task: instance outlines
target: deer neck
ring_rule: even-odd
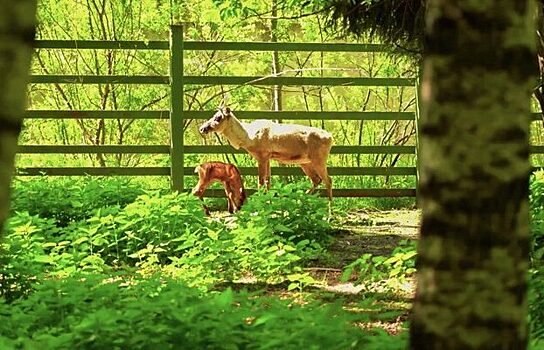
[[[231,115],[229,120],[229,124],[222,132],[224,136],[228,139],[232,146],[236,149],[240,149],[240,147],[246,149],[252,145],[252,141],[245,126],[247,124],[242,122],[232,115]]]

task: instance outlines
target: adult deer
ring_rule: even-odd
[[[270,187],[270,158],[282,163],[299,165],[307,176],[311,179],[313,186],[308,192],[313,193],[323,180],[325,185],[329,200],[332,201],[332,182],[327,170],[327,160],[333,142],[332,135],[323,129],[295,124],[280,124],[266,120],[257,120],[251,123],[245,123],[236,118],[230,108],[221,106],[211,119],[202,124],[198,131],[203,134],[214,132],[223,134],[235,149],[244,148],[258,163],[259,186]]]
[[[195,169],[195,173],[199,174],[199,180],[197,184],[191,192],[203,201],[203,196],[204,192],[209,185],[214,182],[221,182],[224,188],[227,197],[228,205],[228,211],[232,213],[240,209],[246,198],[246,194],[240,174],[236,166],[235,165],[221,162],[208,162],[198,165]],[[203,204],[206,215],[210,214],[208,207]]]

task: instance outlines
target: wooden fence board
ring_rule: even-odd
[[[80,176],[84,175],[103,176],[117,175],[120,176],[156,176],[163,175],[170,176],[170,167],[54,167],[56,168],[48,167],[21,167],[16,169],[17,175],[22,175],[35,176],[40,175],[63,176]]]
[[[345,111],[240,111],[234,111],[235,115],[240,119],[260,119],[305,120],[402,120],[409,121],[414,120],[415,112],[389,112],[371,111],[367,112]],[[25,118],[36,119],[139,119],[169,119],[169,110],[145,111],[117,110],[27,110],[25,114]],[[186,119],[209,119],[215,112],[213,109],[208,111],[184,111]],[[543,122],[542,113],[536,112],[531,115],[532,122]]]
[[[169,120],[170,116],[170,110],[146,111],[114,110],[103,110],[105,111],[97,110],[27,110],[25,113],[24,118],[33,119],[160,119]]]
[[[18,148],[18,153],[23,154],[170,154],[170,147],[167,145],[20,145]]]
[[[245,42],[217,42],[195,41],[185,41],[185,50],[202,51],[202,50],[213,51],[280,51],[311,52],[315,51],[320,52],[393,52],[390,46],[379,44],[336,43],[291,43],[253,42],[249,43]],[[169,45],[168,41],[106,41],[84,40],[36,40],[34,47],[40,49],[119,49],[142,50],[169,50]]]
[[[243,76],[184,76],[184,84],[205,85],[259,85],[263,86],[278,85],[286,85],[327,86],[398,86],[413,87],[414,83],[414,79],[404,78],[371,78],[349,77],[275,77]],[[31,75],[30,79],[30,83],[41,84],[49,84],[54,83],[67,84],[169,84],[170,76],[156,76],[96,75]]]
[[[170,76],[130,76],[118,75],[115,76],[109,75],[36,75],[30,75],[30,83],[41,84],[49,84],[53,83],[66,84],[163,84],[165,85],[170,83]]]
[[[30,175],[28,176],[45,175],[74,176],[79,175],[101,175],[146,176],[169,175],[169,171],[170,167],[140,167],[138,168],[130,167],[35,167],[22,167],[17,169],[18,175]],[[335,176],[356,176],[377,176],[381,175],[390,176],[408,176],[415,175],[415,167],[329,167],[329,174]],[[271,174],[274,176],[284,176],[288,175],[295,176],[305,176],[299,167],[271,167]],[[239,167],[241,174],[245,176],[257,176],[258,172],[257,167]],[[194,167],[184,167],[184,172],[185,176],[198,176],[194,171]]]
[[[56,154],[63,153],[78,154],[76,153],[95,154],[101,153],[106,154],[148,154],[156,153],[159,154],[169,154],[169,146],[163,145],[20,145],[18,152],[22,154],[31,154],[35,153],[40,154],[54,153]],[[333,146],[331,150],[331,154],[415,154],[415,146]],[[186,145],[184,148],[184,153],[189,154],[248,154],[244,149],[236,149],[231,146],[207,145]]]

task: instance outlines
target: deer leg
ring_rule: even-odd
[[[305,192],[308,194],[311,194],[315,192],[315,191],[322,181],[321,177],[315,172],[312,165],[310,164],[300,164],[300,166],[305,174],[309,177],[313,185],[313,187]]]
[[[238,183],[233,180],[229,183],[230,193],[231,191],[232,201],[233,211],[235,212],[240,210],[242,205],[241,200],[242,202],[241,188]]]
[[[265,173],[266,179],[265,178],[266,186],[267,190],[269,190],[271,185],[270,179],[271,177],[271,173],[270,162],[268,159],[266,162],[266,169]]]
[[[259,186],[259,187],[264,186],[266,186],[267,191],[270,187],[270,168],[269,159],[258,160]]]
[[[229,182],[224,182],[223,184],[227,198],[228,210],[231,214],[235,211],[235,207],[234,194]]]
[[[320,178],[324,181],[329,201],[332,201],[332,180],[328,173],[326,164],[319,164],[321,165],[314,167],[315,171]]]
[[[325,183],[325,185],[328,197],[328,219],[329,221],[332,216],[332,180],[330,176],[328,174],[326,163],[315,168],[316,172]]]

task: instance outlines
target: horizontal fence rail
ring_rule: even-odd
[[[27,168],[18,168],[19,175],[61,175],[65,176],[82,175],[110,175],[110,174],[131,176],[132,175],[146,176],[165,175],[169,174],[169,167],[140,167],[136,168],[132,167],[56,167],[52,168],[40,167],[31,167]],[[415,167],[329,167],[329,174],[337,176],[350,176],[359,175],[386,176],[415,175]],[[300,167],[271,167],[271,174],[275,176],[305,176]],[[257,167],[239,167],[241,175],[258,175]],[[194,167],[184,167],[185,174],[189,176],[198,176],[194,171]],[[146,168],[146,172],[141,170]]]
[[[276,119],[289,120],[314,120],[316,119],[331,120],[414,120],[415,112],[353,112],[347,111],[343,112],[335,111],[280,111],[276,112],[270,111],[236,111],[235,114],[238,119],[267,119],[272,120]],[[169,119],[170,114],[169,110],[155,111],[103,110],[105,111],[95,110],[64,111],[62,110],[27,110],[24,118],[35,119]],[[216,111],[184,111],[184,115],[185,119],[197,119],[202,120],[209,119]]]
[[[184,76],[184,84],[201,85],[261,85],[265,86],[276,85],[286,85],[329,86],[414,86],[415,80],[407,78],[371,78],[349,77],[282,77],[266,76],[262,77],[256,76]],[[166,85],[170,83],[170,76],[123,76],[117,75],[113,76],[103,75],[99,76],[91,75],[32,75],[30,79],[30,83],[41,84],[49,84],[53,83],[64,84],[142,84],[146,85],[161,84]]]
[[[17,169],[17,174],[22,175],[35,176],[40,175],[73,176],[93,175],[100,176],[114,175],[125,176],[153,176],[170,175],[170,167],[48,167],[23,167]],[[335,176],[353,176],[357,175],[362,176],[399,176],[416,175],[416,167],[328,167],[329,174]],[[271,167],[271,174],[274,176],[305,176],[299,168],[295,167]],[[241,174],[250,176],[257,175],[257,167],[239,167]],[[194,171],[194,167],[184,167],[185,176],[198,176]],[[533,167],[532,171],[544,170],[544,167]]]
[[[276,119],[289,120],[349,120],[353,121],[370,120],[398,120],[411,121],[415,119],[415,112],[391,112],[369,111],[365,112],[345,111],[235,111],[236,117],[240,119],[267,119],[272,120]],[[169,119],[170,115],[170,111],[166,110],[160,110],[154,111],[150,110],[144,111],[118,110],[27,110],[25,113],[25,119]],[[202,120],[209,119],[216,111],[184,111],[185,119],[197,119]],[[532,121],[537,121],[544,122],[542,114],[536,112],[531,114]]]
[[[156,111],[141,111],[119,110],[26,110],[24,117],[26,119],[164,119],[168,120],[170,117],[170,113],[168,110]]]
[[[18,151],[21,154],[170,154],[170,146],[164,145],[20,145]],[[331,150],[330,154],[415,154],[416,151],[415,146],[333,146]],[[247,152],[242,149],[236,149],[231,146],[222,146],[211,145],[207,146],[184,146],[184,153],[189,154],[246,154]],[[529,151],[533,154],[544,154],[544,146],[531,146]]]
[[[254,42],[217,42],[195,41],[184,41],[184,49],[196,51],[274,51],[321,52],[393,52],[391,46],[380,44],[335,43],[298,43]],[[83,40],[36,40],[35,47],[39,49],[117,49],[140,50],[170,50],[168,41],[105,41]]]

